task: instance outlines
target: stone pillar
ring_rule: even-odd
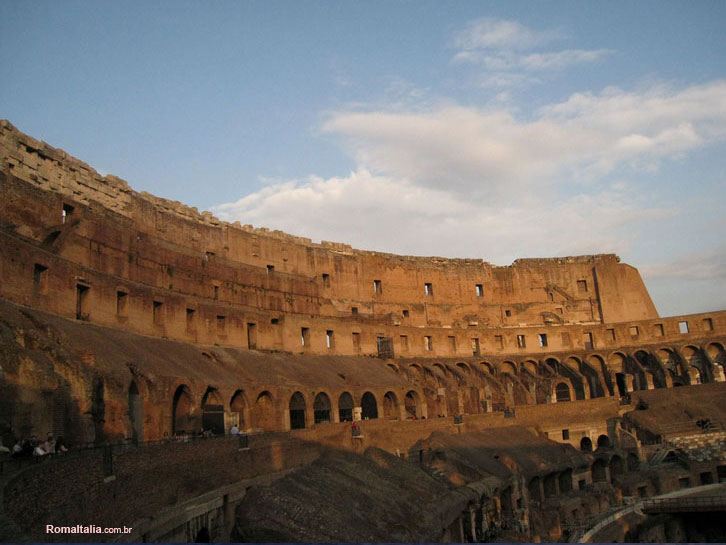
[[[338,406],[331,403],[331,415],[330,413],[332,423],[338,423],[340,422],[339,411]]]
[[[714,363],[713,368],[714,382],[722,382],[726,381],[726,377],[724,376],[724,372],[723,368],[719,365]]]
[[[646,381],[647,389],[650,390],[654,389],[654,382],[652,374],[645,372]]]
[[[478,542],[476,530],[476,512],[474,508],[470,508],[469,513],[469,519],[471,528],[472,542],[476,543]]]
[[[283,411],[283,430],[288,431],[291,429],[290,416],[290,412],[289,408],[285,408]]]

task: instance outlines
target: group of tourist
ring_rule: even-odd
[[[64,441],[63,437],[54,438],[53,434],[49,433],[45,441],[42,441],[34,435],[26,439],[18,439],[11,449],[4,448],[4,450],[9,451],[11,457],[16,459],[25,458],[40,457],[67,452],[68,448]]]

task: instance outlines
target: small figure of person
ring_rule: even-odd
[[[231,427],[230,431],[230,435],[235,436],[240,435],[241,433],[237,425],[235,424]]]

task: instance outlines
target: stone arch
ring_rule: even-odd
[[[602,482],[607,481],[607,466],[604,460],[598,457],[593,463],[591,467],[592,482]]]
[[[530,501],[533,501],[538,503],[542,503],[542,485],[541,480],[539,476],[534,476],[529,482],[527,486],[528,493]]]
[[[246,414],[249,410],[249,405],[245,397],[244,391],[238,388],[234,393],[230,401],[230,412],[237,415],[237,424],[240,429],[245,429],[247,424],[246,420],[248,418]]]
[[[592,354],[588,356],[587,361],[591,368],[598,372],[603,381],[603,385],[606,390],[606,395],[613,396],[615,395],[615,389],[612,375],[608,367],[605,362],[605,359],[599,354]]]
[[[577,358],[572,356],[559,365],[559,369],[560,375],[567,378],[572,388],[572,399],[583,400],[590,397],[590,390],[589,386],[583,378],[579,370],[581,366],[581,361]]]
[[[585,378],[589,393],[589,398],[597,398],[605,396],[605,387],[601,378],[598,368],[594,368],[587,360],[580,360],[574,356],[568,359],[576,362],[577,368],[581,375]]]
[[[143,424],[144,420],[143,411],[143,398],[140,393],[136,380],[132,380],[129,385],[128,392],[128,410],[131,432],[131,439],[134,444],[137,444],[143,441]]]
[[[273,431],[279,428],[273,397],[269,390],[263,390],[256,397],[254,406],[251,411],[251,416],[252,424],[256,428],[265,431]]]
[[[664,347],[656,350],[656,357],[659,361],[670,378],[672,382],[673,386],[680,386],[686,383],[686,371],[681,358],[673,348],[668,347]]]
[[[91,408],[90,413],[94,430],[94,442],[101,445],[105,439],[105,434],[104,430],[105,424],[105,383],[102,377],[96,376],[92,378],[91,401]]]
[[[480,368],[484,369],[489,375],[494,375],[495,371],[495,367],[489,362],[487,361],[484,361],[480,362]]]
[[[572,400],[571,388],[566,382],[562,381],[556,384],[555,390],[556,402],[567,402]]]
[[[383,406],[384,418],[388,420],[398,420],[400,415],[399,403],[396,395],[393,391],[389,391],[385,393],[383,400]]]
[[[455,364],[457,368],[461,369],[461,371],[468,375],[472,375],[472,371],[469,365],[463,362],[459,362]]]
[[[592,452],[593,450],[593,445],[591,439],[586,436],[581,439],[580,444],[580,450],[584,452]]]
[[[714,365],[714,380],[718,381],[722,381],[726,380],[726,351],[721,343],[713,342],[706,346],[706,355],[710,358]]]
[[[413,371],[413,373],[414,379],[419,378],[423,379],[424,375],[423,370],[420,364],[416,363],[411,363],[413,364],[409,364],[408,368]]]
[[[375,395],[372,392],[368,391],[363,394],[361,401],[361,417],[363,420],[372,419],[378,419],[378,410],[377,403]]]
[[[636,453],[631,452],[627,454],[627,468],[629,472],[633,472],[638,470],[640,465],[640,461]]]
[[[315,397],[313,402],[314,424],[331,423],[331,404],[329,396],[324,392],[320,392]]]
[[[449,372],[443,364],[439,362],[437,362],[432,364],[433,367],[439,370],[444,378],[448,377]]]
[[[559,485],[559,490],[561,494],[566,493],[572,491],[573,487],[572,482],[573,476],[573,472],[571,468],[568,468],[559,473],[558,477]]]
[[[205,392],[201,402],[202,412],[202,422],[201,427],[206,431],[210,431],[215,435],[223,435],[225,431],[224,428],[224,402],[217,388],[209,386]]]
[[[415,390],[410,390],[405,394],[404,400],[406,415],[406,419],[419,419],[423,416],[422,411],[420,396]]]
[[[295,391],[291,397],[289,403],[289,407],[290,429],[304,429],[306,426],[306,402],[304,396],[300,391]]]
[[[531,377],[536,378],[537,376],[538,367],[537,363],[533,360],[525,360],[520,363],[520,367],[521,371],[530,375]]]
[[[340,422],[353,422],[353,415],[354,403],[352,395],[346,391],[341,394],[339,398],[338,403],[339,418]]]
[[[543,480],[543,484],[544,494],[545,498],[549,498],[557,496],[557,473],[550,473],[545,476]]]
[[[188,386],[182,384],[178,386],[173,397],[172,416],[172,435],[191,433],[197,428],[198,420],[195,414],[194,405],[191,392]]]
[[[615,481],[615,478],[625,473],[624,468],[624,464],[623,459],[618,455],[616,454],[611,457],[609,465],[610,471],[611,483]]]
[[[391,370],[398,375],[400,372],[399,367],[392,363],[387,363],[387,367]]]
[[[560,373],[560,362],[556,358],[552,357],[547,357],[542,363],[541,368],[542,372],[541,374],[545,376],[554,377],[558,376]]]
[[[508,373],[512,376],[517,376],[517,371],[516,364],[510,360],[506,360],[499,363],[498,370],[500,374]]]
[[[433,388],[426,387],[423,392],[427,410],[427,417],[430,418],[441,416],[445,416],[445,406],[441,399],[441,398]]]
[[[635,359],[646,371],[649,375],[653,388],[667,388],[666,372],[656,357],[644,350],[637,350],[634,354]]]
[[[608,436],[604,434],[601,434],[597,439],[597,447],[598,449],[603,448],[610,448],[611,444],[610,440]]]
[[[681,352],[685,360],[689,366],[694,367],[699,371],[699,380],[698,384],[708,383],[713,381],[713,376],[710,362],[703,352],[698,346],[689,345],[682,348]],[[693,377],[693,372],[689,369],[689,376]]]

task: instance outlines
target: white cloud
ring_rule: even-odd
[[[534,51],[538,48],[554,40],[563,39],[562,33],[555,30],[534,30],[517,22],[490,18],[483,18],[473,22],[455,34],[454,43],[457,51],[450,61],[454,64],[471,64],[487,69],[487,77],[481,79],[486,87],[502,87],[519,86],[539,82],[537,78],[525,77],[530,72],[558,71],[577,65],[594,62],[612,53],[610,49],[568,49],[552,51]]]
[[[678,90],[663,87],[637,93],[610,88],[600,94],[574,95],[565,101],[542,108],[531,120],[519,120],[507,109],[480,109],[457,106],[444,106],[424,112],[340,112],[332,115],[322,127],[323,131],[343,136],[359,164],[376,172],[431,188],[443,187],[460,194],[475,194],[499,201],[505,200],[525,187],[540,188],[573,176],[577,180],[591,182],[621,166],[653,172],[665,160],[709,144],[726,135],[726,82],[719,81]]]
[[[464,51],[484,49],[500,49],[527,50],[539,45],[543,45],[553,40],[561,38],[561,34],[556,31],[537,31],[529,28],[517,22],[492,18],[482,18],[472,22],[465,28],[455,34],[454,41],[456,47]]]
[[[671,262],[648,265],[641,268],[644,277],[648,279],[667,279],[671,278],[694,281],[715,280],[726,281],[726,247],[720,247],[710,252],[691,253],[679,257]]]

